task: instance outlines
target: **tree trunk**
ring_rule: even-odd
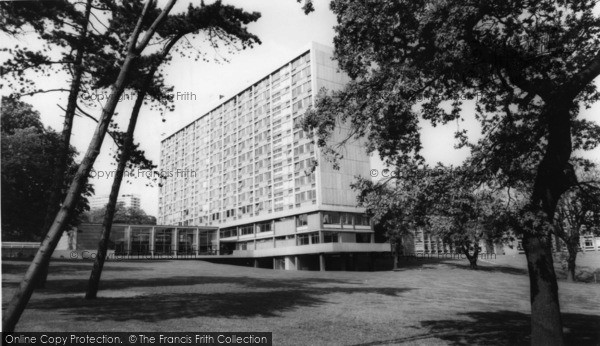
[[[473,246],[474,248],[472,259],[470,259],[470,265],[471,269],[475,270],[478,269],[477,262],[479,254],[479,242],[474,242]]]
[[[573,169],[569,162],[572,149],[570,130],[571,126],[569,112],[572,107],[572,101],[556,97],[547,104],[544,117],[548,124],[548,143],[545,154],[538,168],[528,210],[531,218],[524,227],[523,244],[527,259],[530,282],[531,304],[531,345],[564,345],[556,276],[553,265],[551,233],[552,235],[554,213],[560,196],[576,181]]]
[[[474,244],[474,251],[473,255],[470,254],[468,245],[466,246],[463,245],[462,248],[465,255],[469,261],[470,265],[470,269],[474,270],[478,269],[477,264],[477,257],[479,252],[478,245],[479,244]]]
[[[567,266],[567,282],[575,282],[576,280],[575,273],[577,252],[579,240],[578,238],[576,239],[569,239],[569,242],[567,244],[568,253]]]
[[[56,154],[55,166],[51,191],[47,206],[43,229],[47,233],[60,206],[65,173],[67,169],[67,163],[69,155],[70,143],[73,121],[77,104],[77,100],[81,85],[81,80],[83,73],[83,57],[85,53],[84,47],[88,32],[87,27],[89,21],[91,10],[92,0],[87,0],[82,26],[76,55],[73,66],[73,74],[63,126],[60,149]],[[49,263],[42,268],[40,277],[36,284],[36,288],[44,288],[47,280],[48,270]]]
[[[533,236],[526,234],[523,238],[523,246],[526,253],[530,281],[531,311],[531,341],[532,345],[563,345],[562,325],[558,295],[558,287],[554,270],[551,248],[551,241],[548,236]]]
[[[149,9],[150,1],[147,1],[130,40],[127,54],[117,78],[111,89],[111,93],[103,110],[94,134],[86,153],[70,186],[65,199],[54,221],[14,295],[8,305],[3,318],[3,332],[13,332],[16,325],[33,292],[34,284],[39,278],[43,266],[47,263],[59,240],[61,231],[65,226],[86,182],[90,171],[100,151],[102,143],[120,97],[125,87],[126,77],[130,70],[133,61],[145,47],[154,33],[158,24],[163,20],[173,6],[175,1],[171,0],[152,25],[146,32],[140,48],[136,48],[143,21]]]
[[[108,245],[119,192],[125,168],[129,160],[131,145],[133,141],[133,133],[136,125],[137,119],[142,102],[145,95],[139,94],[137,97],[135,106],[130,119],[124,145],[120,155],[117,169],[111,190],[103,221],[102,228],[101,238],[98,244],[98,248],[89,280],[88,287],[85,298],[88,299],[96,299],[101,275],[107,253]]]
[[[88,287],[85,298],[88,299],[96,299],[102,272],[108,248],[109,240],[119,192],[126,166],[129,161],[133,144],[134,134],[140,110],[146,96],[148,89],[151,85],[156,71],[171,49],[183,35],[178,35],[166,45],[161,53],[161,58],[151,68],[145,78],[142,89],[138,94],[130,118],[126,135],[124,141],[122,150],[119,156],[119,160],[117,170],[112,185],[108,203],[106,209],[103,220],[101,238],[98,244],[98,249],[88,283]]]
[[[396,240],[393,245],[393,270],[397,270],[398,268],[399,256],[401,245],[401,243],[400,243]]]

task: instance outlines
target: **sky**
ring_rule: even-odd
[[[157,165],[160,160],[160,141],[194,120],[218,104],[219,95],[232,96],[289,60],[312,41],[333,46],[335,16],[328,8],[329,0],[315,0],[315,12],[308,15],[304,14],[296,0],[227,0],[222,2],[241,7],[247,11],[257,11],[262,15],[258,22],[249,25],[249,31],[261,38],[262,44],[235,54],[228,54],[223,51],[216,52],[201,41],[190,41],[200,51],[206,51],[208,59],[217,58],[222,62],[204,62],[175,55],[170,65],[165,68],[166,82],[174,86],[174,93],[180,92],[195,96],[195,100],[175,100],[175,111],[167,114],[164,123],[159,113],[143,107],[134,137],[148,156]],[[458,164],[468,156],[467,150],[454,150],[454,132],[458,126],[467,129],[470,135],[477,136],[479,128],[472,117],[467,116],[467,121],[434,128],[425,123],[421,123],[424,148],[422,153],[429,163]],[[66,106],[66,93],[50,93],[22,98],[40,112],[43,123],[59,131],[62,127],[62,111],[57,105]],[[111,154],[117,149],[108,136],[104,142],[101,153],[94,166],[96,177],[89,180],[95,185],[96,195],[108,195],[113,177],[100,177],[102,173],[109,175],[117,168]],[[138,193],[141,198],[141,206],[148,214],[157,216],[158,204],[158,186],[146,186],[150,182],[142,177],[134,177],[124,181],[120,193]],[[74,123],[72,143],[80,152],[80,157],[85,153],[96,124],[91,120],[77,117]],[[115,120],[124,131],[127,125],[127,119],[134,101],[123,101],[118,104]],[[68,87],[68,78],[63,76],[39,81],[41,86],[51,88]],[[185,10],[190,2],[180,0],[171,13],[176,13]],[[36,45],[26,37],[20,37],[17,43]],[[90,114],[99,117],[100,108],[89,109]],[[600,106],[588,111],[588,117],[600,110]],[[0,46],[15,44],[2,38]],[[600,151],[596,150],[591,156],[600,159]],[[379,167],[378,159],[374,157],[373,166]],[[4,96],[8,90],[2,89],[0,93]],[[223,63],[223,57],[229,61]]]

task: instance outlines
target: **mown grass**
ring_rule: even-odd
[[[274,344],[306,345],[311,344],[375,345],[392,344],[527,344],[529,331],[529,285],[524,266],[507,265],[499,259],[494,263],[482,262],[480,271],[469,270],[467,264],[459,261],[406,263],[396,272],[331,272],[279,271],[215,264],[199,261],[156,261],[106,262],[99,299],[92,301],[83,300],[91,262],[53,262],[47,288],[35,292],[18,326],[18,331],[273,331]],[[600,344],[600,285],[560,282],[560,296],[567,341],[571,344]],[[27,266],[27,262],[3,261],[3,307],[7,303]]]

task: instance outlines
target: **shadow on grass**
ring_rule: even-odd
[[[477,267],[476,271],[485,272],[496,272],[515,275],[527,275],[528,273],[527,269],[511,267],[511,266],[487,265],[482,265],[478,263],[478,267]],[[468,262],[466,263],[457,263],[447,262],[445,264],[451,267],[462,269],[471,270]]]
[[[248,318],[257,316],[264,317],[278,317],[281,313],[298,308],[313,307],[327,303],[323,296],[334,293],[350,294],[365,293],[374,293],[392,296],[396,296],[411,289],[405,288],[351,288],[330,287],[326,288],[308,288],[277,290],[270,290],[259,292],[234,292],[203,294],[187,293],[157,294],[127,298],[100,298],[93,300],[86,300],[81,297],[57,298],[50,298],[30,303],[28,308],[33,309],[50,310],[79,316],[78,319],[87,319],[91,321],[123,321],[136,320],[148,322],[157,322],[172,319],[203,317]]]
[[[316,284],[321,285],[337,285],[360,284],[362,281],[345,280],[321,278],[306,278],[284,279],[279,278],[267,279],[261,279],[253,277],[244,276],[240,277],[218,276],[176,276],[172,277],[158,277],[139,279],[111,279],[101,280],[100,285],[100,290],[124,290],[147,287],[161,287],[184,286],[215,284],[225,284],[240,285],[249,288],[290,289],[295,289],[308,287]],[[35,291],[42,293],[56,294],[65,293],[82,293],[86,291],[88,283],[88,275],[79,279],[50,279],[47,281],[46,288]],[[9,286],[13,284],[18,286],[18,283],[4,282],[3,285]]]
[[[408,256],[410,257],[400,257],[398,264],[398,268],[393,271],[401,271],[419,269],[425,270],[430,269],[438,269],[442,266],[446,266],[457,269],[471,270],[468,260],[447,259],[443,258],[414,257]],[[494,272],[517,275],[525,275],[528,273],[526,269],[517,268],[509,266],[491,265],[479,263],[477,271],[484,272]]]
[[[85,262],[72,263],[61,261],[52,261],[49,270],[49,275],[53,275],[70,274],[80,272],[91,272],[93,261]],[[31,262],[27,261],[19,262],[15,261],[8,262],[10,263],[2,262],[2,274],[17,274],[24,275]],[[147,271],[152,269],[150,268],[143,268],[132,266],[107,266],[104,267],[103,271]]]
[[[398,267],[393,271],[404,271],[408,270],[421,269],[425,270],[430,269],[439,269],[439,265],[447,264],[449,260],[447,259],[431,257],[431,258],[426,257],[406,256],[401,256],[398,261]]]
[[[448,320],[430,320],[421,322],[422,327],[428,329],[427,333],[416,336],[391,340],[382,340],[362,345],[375,345],[411,342],[433,338],[440,339],[451,345],[530,345],[530,315],[511,311],[496,311],[494,312],[469,312],[458,314],[456,319]],[[569,345],[598,345],[600,341],[600,316],[569,313],[562,313],[565,341]]]

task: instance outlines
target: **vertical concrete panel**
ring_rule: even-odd
[[[320,253],[319,256],[319,265],[320,271],[326,271],[325,258],[324,254],[322,253]]]
[[[150,251],[150,255],[153,256],[154,256],[155,246],[155,227],[151,227],[149,245]]]
[[[172,250],[173,256],[177,257],[178,249],[178,243],[179,239],[178,234],[178,229],[176,228],[172,230]]]

